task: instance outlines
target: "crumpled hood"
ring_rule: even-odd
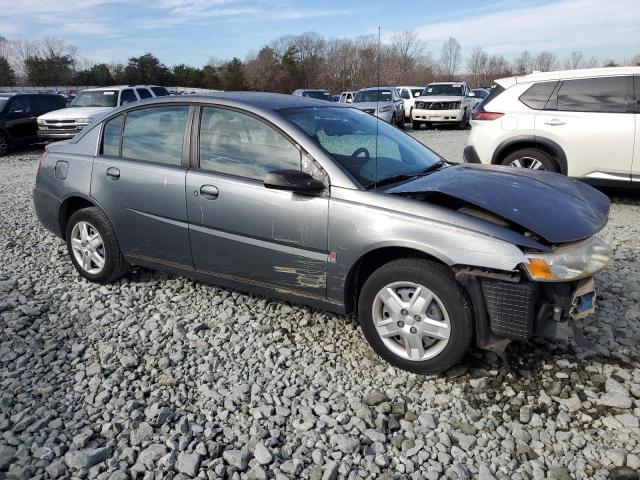
[[[444,168],[427,175],[386,190],[387,193],[441,193],[464,201],[500,216],[538,235],[550,243],[562,243],[580,240],[593,235],[605,227],[608,219],[609,201],[606,195],[580,181],[558,174],[508,167],[464,164]]]
[[[111,107],[70,107],[52,111],[38,117],[38,118],[48,120],[67,120],[79,118],[94,118],[99,113],[100,113],[114,109]]]

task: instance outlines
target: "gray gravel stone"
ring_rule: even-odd
[[[269,450],[262,442],[258,442],[254,450],[253,455],[256,460],[262,465],[267,465],[273,460],[273,456]]]
[[[68,468],[75,470],[87,469],[110,458],[113,449],[105,447],[106,448],[101,448],[78,450],[73,450],[66,453],[64,457],[64,460]]]
[[[183,473],[191,477],[195,477],[197,475],[202,459],[201,455],[197,453],[188,453],[182,452],[178,454],[176,462],[175,467],[178,472]]]
[[[223,453],[223,457],[226,462],[230,465],[236,468],[241,471],[246,470],[249,464],[250,456],[248,452],[243,450],[225,450]]]

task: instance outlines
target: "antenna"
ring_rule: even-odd
[[[378,178],[378,143],[379,121],[380,121],[379,114],[380,83],[380,66],[381,44],[381,28],[379,25],[378,30],[377,69],[377,79],[376,102],[376,125],[375,148],[375,188],[377,188]]]

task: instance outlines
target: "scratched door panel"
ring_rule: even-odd
[[[287,192],[268,189],[260,182],[206,172],[190,170],[187,174],[187,206],[192,252],[196,269],[251,281],[257,283],[324,297],[326,292],[328,198],[324,197],[301,196]],[[203,185],[215,186],[218,190],[218,195],[215,199],[199,193]]]
[[[92,175],[91,194],[105,210],[114,226],[119,240],[125,253],[192,267],[187,222],[185,192],[186,169],[178,166],[157,164],[115,158],[99,157],[95,161]],[[119,177],[107,175],[107,169],[117,169]]]

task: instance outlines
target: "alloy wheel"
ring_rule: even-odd
[[[377,332],[385,346],[396,355],[411,361],[422,361],[430,359],[441,353],[448,344],[451,333],[451,325],[448,313],[439,297],[426,287],[412,282],[401,281],[388,284],[379,291],[374,299],[372,314],[375,327]]]
[[[103,240],[100,234],[96,228],[88,222],[84,221],[80,221],[74,225],[71,234],[71,245],[76,262],[84,271],[92,275],[97,275],[102,271],[105,265],[105,249]]]
[[[531,157],[526,156],[524,157],[517,158],[510,163],[509,162],[509,166],[519,168],[526,168],[536,170],[546,170],[543,164],[538,159]]]

